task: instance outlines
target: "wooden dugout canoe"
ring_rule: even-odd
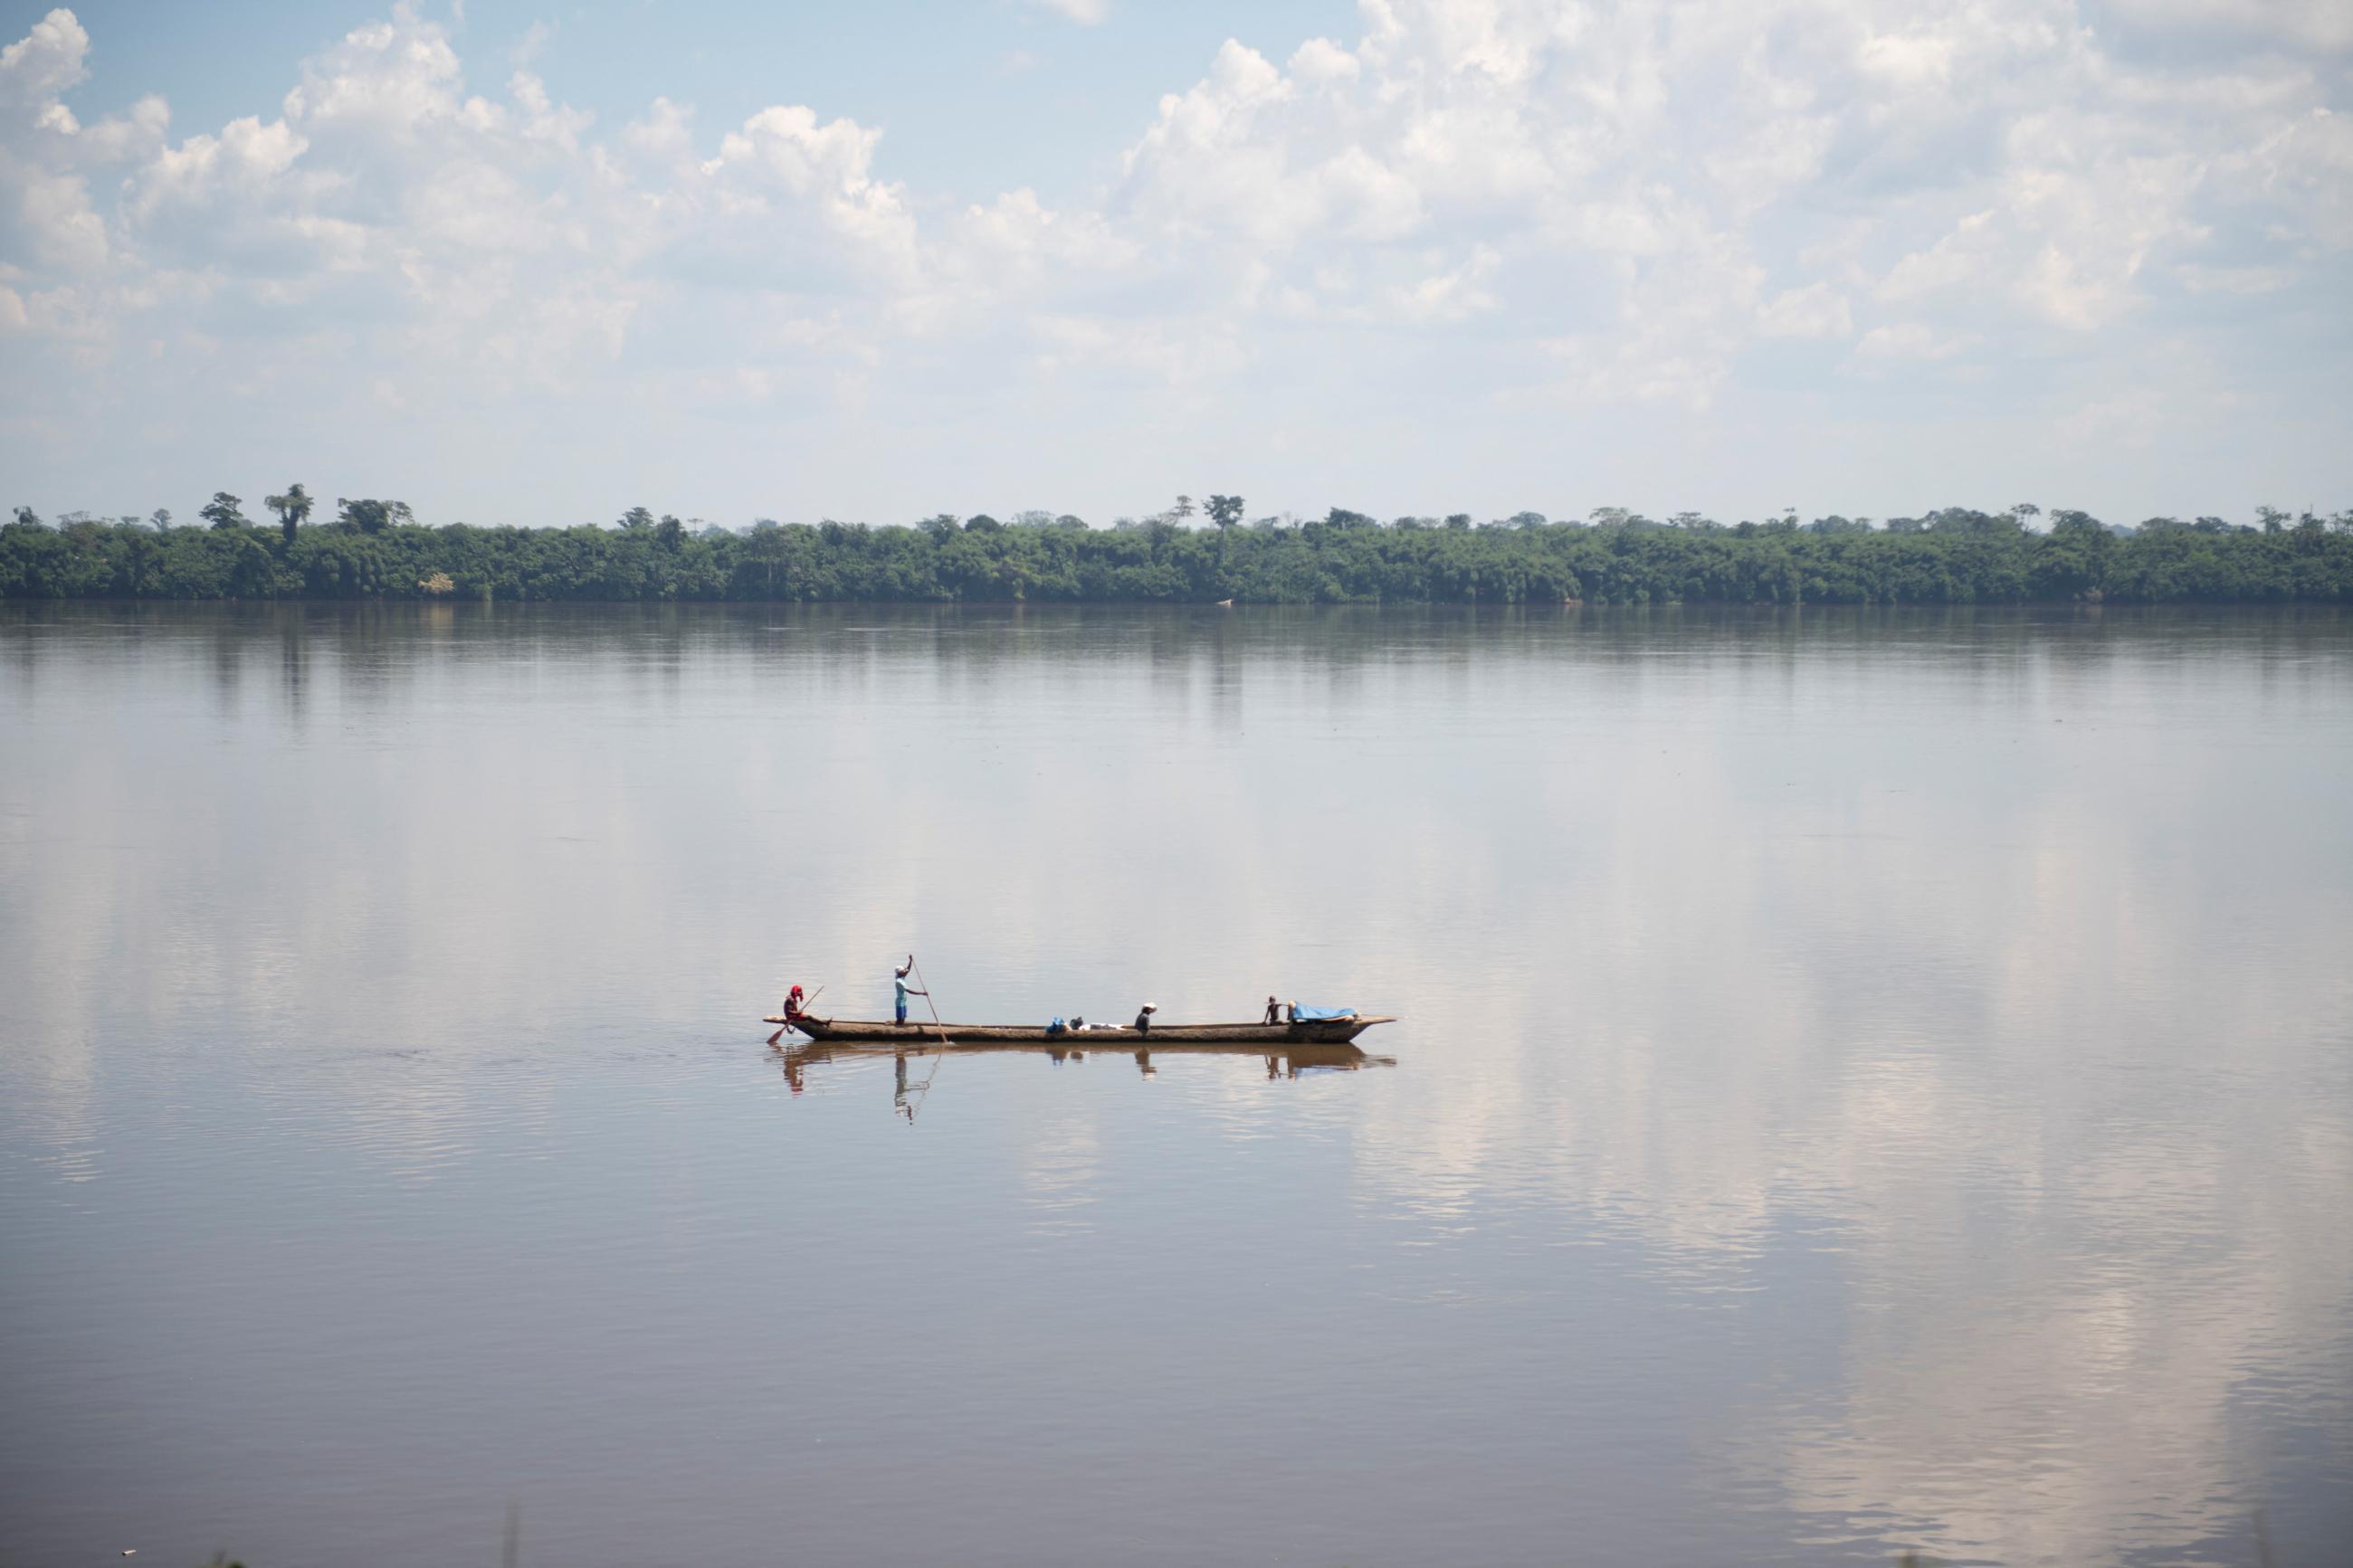
[[[1027,1055],[1072,1060],[1136,1058],[1140,1060],[1200,1057],[1252,1057],[1281,1062],[1294,1077],[1310,1070],[1349,1070],[1396,1066],[1396,1058],[1370,1055],[1354,1044],[1280,1042],[1254,1045],[1228,1042],[1164,1042],[1155,1038],[1142,1041],[1131,1031],[1058,1036],[1054,1042],[964,1040],[942,1046],[934,1036],[929,1043],[830,1040],[797,1043],[779,1048],[791,1068],[845,1060],[997,1055]]]
[[[1123,1026],[1052,1033],[1039,1026],[935,1025],[930,1023],[828,1019],[807,1016],[788,1020],[779,1015],[765,1017],[764,1024],[788,1025],[814,1040],[920,1050],[941,1045],[1047,1046],[1084,1049],[1147,1047],[1153,1049],[1195,1046],[1248,1046],[1273,1051],[1290,1046],[1345,1044],[1375,1025],[1396,1021],[1393,1016],[1360,1015],[1349,1017],[1267,1025],[1257,1023],[1155,1025],[1146,1032]]]

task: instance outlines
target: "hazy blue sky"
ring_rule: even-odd
[[[724,521],[1053,507],[1104,521],[1212,489],[1242,491],[1254,510],[1518,511],[1889,512],[2031,500],[2110,517],[2353,504],[2353,8],[2337,0],[1931,0],[1577,5],[1517,0],[876,0],[858,5],[447,3],[8,4],[0,15],[0,502],[187,514],[215,488],[397,496],[432,521],[607,520],[632,502]]]

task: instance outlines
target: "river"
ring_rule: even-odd
[[[1909,1549],[1961,1563],[2325,1563],[2353,1530],[2353,617],[2332,611],[1704,611],[0,605],[0,1563],[410,1562],[1007,1563],[1883,1563]],[[834,1057],[769,1047],[760,1018],[797,980],[839,1016],[881,1016],[909,952],[944,1015],[961,1021],[1256,1017],[1268,995],[1388,1014],[1356,1070],[1250,1057]]]

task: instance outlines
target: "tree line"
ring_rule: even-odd
[[[1902,519],[1769,517],[1727,524],[1688,511],[1661,521],[1613,507],[1570,523],[1531,511],[1479,523],[1466,514],[1388,520],[1338,507],[1317,518],[1246,517],[1243,498],[1220,494],[1098,530],[1071,514],[938,515],[910,526],[760,521],[741,531],[632,507],[612,524],[549,529],[420,523],[400,500],[338,498],[332,519],[313,524],[314,499],[299,483],[262,501],[273,521],[248,518],[241,497],[219,491],[197,511],[204,527],[174,527],[170,512],[111,519],[70,512],[49,523],[22,506],[0,530],[0,598],[923,601],[1346,603],[1861,604],[2353,601],[2353,515],[2259,510],[2257,523],[2154,518],[2120,529],[2074,510],[1945,509]]]

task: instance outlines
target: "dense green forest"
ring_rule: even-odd
[[[333,521],[310,523],[312,500],[299,485],[266,501],[276,521],[256,524],[226,492],[200,510],[203,526],[174,527],[169,514],[109,520],[71,513],[49,524],[22,507],[0,531],[0,598],[459,598],[512,600],[979,601],[1867,604],[2353,600],[2353,513],[2292,516],[2264,508],[2256,525],[2154,519],[2117,530],[2078,511],[1945,510],[1891,521],[1778,518],[1725,525],[1688,512],[1662,522],[1610,508],[1580,523],[1553,522],[1534,512],[1480,525],[1467,517],[1377,519],[1340,508],[1314,520],[1243,520],[1240,497],[1211,496],[1200,528],[1189,500],[1153,519],[1098,530],[1071,516],[936,517],[913,526],[757,523],[742,532],[630,509],[615,525],[554,529],[418,524],[399,501],[341,500]]]

